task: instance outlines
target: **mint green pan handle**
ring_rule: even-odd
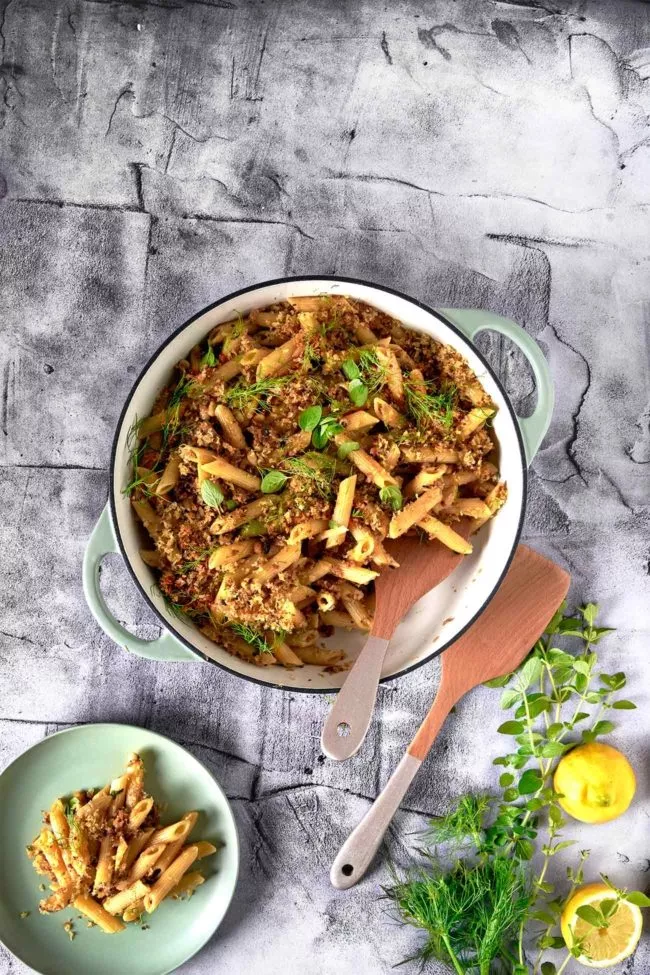
[[[83,567],[83,585],[86,601],[97,622],[107,635],[124,648],[142,657],[151,659],[178,662],[199,661],[199,657],[187,648],[168,632],[164,632],[157,640],[147,641],[133,635],[114,618],[107,606],[101,592],[99,581],[99,573],[101,562],[105,555],[119,552],[113,529],[108,504],[104,509],[90,537],[84,554]]]
[[[554,388],[548,364],[538,344],[515,322],[487,311],[468,309],[452,309],[440,308],[439,312],[456,326],[473,342],[479,332],[489,330],[497,332],[510,339],[524,354],[533,372],[537,394],[537,404],[531,416],[523,418],[517,417],[523,439],[527,465],[531,463],[536,454],[549,427],[554,407]]]

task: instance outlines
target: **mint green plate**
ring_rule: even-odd
[[[0,940],[14,955],[41,975],[167,975],[200,950],[220,924],[233,895],[238,873],[239,849],[235,822],[224,792],[203,765],[178,744],[152,731],[121,724],[95,724],[72,728],[46,738],[21,755],[0,776]],[[224,849],[200,862],[206,881],[189,900],[167,901],[147,919],[149,930],[132,923],[120,934],[106,935],[97,928],[88,929],[73,907],[49,916],[38,914],[38,902],[46,894],[38,890],[43,878],[37,875],[24,851],[40,829],[41,813],[58,796],[68,795],[77,789],[101,786],[121,772],[130,751],[141,753],[146,769],[145,786],[163,806],[163,822],[172,822],[184,812],[195,809],[200,813],[192,838],[223,841]],[[77,937],[71,942],[62,925],[72,917]],[[23,911],[30,911],[28,918],[19,917]]]

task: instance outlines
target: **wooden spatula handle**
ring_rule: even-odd
[[[321,748],[325,755],[336,760],[344,760],[355,754],[363,742],[369,726],[374,709],[378,686],[389,640],[370,635],[338,694],[323,727],[321,737]]]
[[[406,752],[386,785],[357,827],[352,832],[341,848],[331,867],[330,878],[332,885],[338,889],[346,889],[356,884],[365,873],[382,841],[383,837],[409,786],[420,767],[422,761]]]

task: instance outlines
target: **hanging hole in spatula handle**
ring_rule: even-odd
[[[338,889],[347,889],[355,885],[364,876],[378,849],[389,826],[421,764],[418,758],[406,752],[384,788],[361,821],[342,846],[331,867],[330,878],[332,885]]]
[[[340,761],[352,757],[361,746],[364,740],[373,714],[381,671],[389,641],[371,634],[346,678],[324,723],[321,738],[321,747],[324,754],[333,759]]]

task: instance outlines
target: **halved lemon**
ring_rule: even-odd
[[[563,910],[561,920],[561,931],[567,947],[570,948],[584,937],[583,953],[577,959],[582,965],[593,968],[607,968],[620,962],[633,953],[639,941],[642,930],[642,914],[637,906],[626,901],[621,901],[606,928],[596,928],[578,916],[576,912],[578,908],[588,905],[598,909],[602,901],[609,900],[617,896],[605,883],[594,883],[580,888],[567,902]]]

